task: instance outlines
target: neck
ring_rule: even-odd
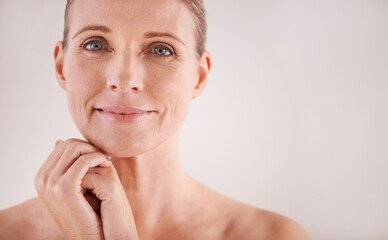
[[[189,212],[183,210],[192,197],[194,188],[193,181],[185,173],[180,163],[179,150],[179,135],[178,133],[151,151],[141,155],[129,158],[121,159],[111,159],[114,165],[131,205],[138,229],[143,227],[145,231],[154,228],[158,224],[165,222],[169,215],[175,217],[171,220],[177,222],[184,221],[184,215]]]

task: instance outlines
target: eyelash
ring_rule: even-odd
[[[162,44],[157,45],[153,46],[150,50],[147,51],[150,52],[155,49],[158,48],[163,48],[170,52],[170,54],[166,55],[160,55],[153,53],[154,54],[157,56],[164,57],[169,57],[174,56],[176,55],[174,50],[172,48]]]
[[[82,48],[87,51],[92,52],[97,52],[101,51],[110,50],[106,45],[107,45],[105,41],[101,39],[92,39],[87,41],[86,41],[82,44]],[[146,52],[149,53],[151,53],[151,51],[157,48],[163,48],[170,52],[170,54],[166,55],[160,55],[153,53],[152,54],[156,56],[161,57],[168,58],[166,57],[176,56],[176,54],[173,48],[164,44],[160,42],[156,42],[156,44],[160,44],[154,46]],[[92,44],[90,43],[96,43],[101,44],[103,49],[99,50],[93,50],[87,49],[88,44]]]
[[[92,39],[87,41],[86,41],[82,44],[82,48],[85,50],[93,52],[104,50],[105,50],[109,49],[107,48],[105,42],[103,40],[97,39]],[[92,44],[90,43],[97,43],[102,45],[103,49],[99,50],[93,50],[87,49],[88,44]]]

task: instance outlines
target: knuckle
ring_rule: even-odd
[[[35,176],[34,183],[35,189],[39,192],[42,186],[42,181],[40,177]]]
[[[39,183],[41,176],[40,172],[38,172],[34,177],[34,184],[37,185]]]
[[[53,182],[42,177],[39,177],[35,182],[35,187],[37,191],[37,193],[41,196],[53,196],[57,193],[56,189],[58,186],[58,185],[53,183]]]
[[[34,185],[37,192],[39,193],[41,192],[41,188],[42,184],[41,181],[42,183],[40,176],[36,175],[34,179]]]
[[[68,139],[64,142],[66,149],[73,150],[78,150],[81,144],[82,146],[83,142],[83,141],[73,138],[69,138],[71,139]]]
[[[95,149],[93,146],[86,142],[78,139],[72,138],[68,139],[67,139],[64,144],[65,144],[65,151],[79,152],[83,149],[89,148],[95,150]]]
[[[75,141],[65,140],[69,142],[66,143],[66,149],[72,150],[76,150],[78,145],[79,145],[79,143]]]
[[[65,145],[67,145],[75,141],[74,140],[73,138],[68,138],[70,139],[66,139],[64,142]]]
[[[45,188],[45,186],[47,186],[46,176],[42,175],[44,174],[37,174],[35,175],[34,180],[34,185],[35,187],[38,192],[43,192]]]

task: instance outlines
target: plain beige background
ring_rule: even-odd
[[[271,0],[205,0],[208,12],[209,29],[207,45],[213,56],[213,67],[208,86],[203,96],[194,100],[182,132],[182,159],[185,169],[197,179],[214,189],[241,201],[286,215],[301,223],[314,240],[388,240],[388,1],[380,0]],[[67,111],[66,94],[56,84],[53,63],[53,47],[62,36],[64,0],[0,0],[0,210],[36,196],[33,181],[35,174],[52,149],[56,138],[80,137]]]

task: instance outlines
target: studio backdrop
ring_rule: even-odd
[[[207,48],[212,54],[213,66],[205,93],[192,102],[181,136],[181,153],[183,166],[190,175],[217,191],[243,202],[288,216],[300,223],[314,240],[388,240],[388,1],[382,0],[238,0],[205,0],[208,16],[208,37]],[[56,139],[82,138],[72,121],[67,109],[66,94],[57,84],[54,72],[53,52],[55,43],[62,38],[65,0],[0,0],[0,210],[37,196],[33,183],[34,176],[53,148]]]

